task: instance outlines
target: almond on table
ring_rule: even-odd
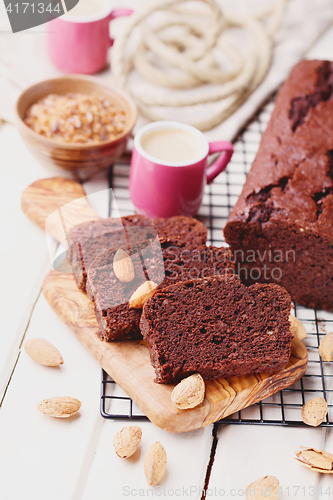
[[[25,342],[24,347],[25,352],[35,361],[40,364],[45,366],[54,367],[58,366],[63,364],[63,359],[60,353],[56,347],[52,344],[46,340],[41,338],[36,338],[34,339],[30,339]]]
[[[129,458],[135,453],[138,448],[140,444],[142,435],[142,429],[138,426],[129,426],[125,427],[118,432],[117,433],[114,438],[113,445],[115,449],[116,454],[121,458]]]
[[[146,480],[149,485],[155,485],[159,483],[163,476],[165,472],[167,463],[167,456],[166,452],[164,448],[160,442],[156,442],[151,446],[146,455],[144,461],[144,469]]]
[[[68,418],[74,415],[80,410],[81,406],[81,402],[74,398],[66,396],[59,396],[46,399],[37,404],[37,408],[40,412],[53,417],[60,418]]]
[[[265,499],[269,498],[271,500],[278,500],[279,481],[276,477],[272,476],[265,476],[255,481],[248,486],[245,491],[246,496],[246,500],[254,500]]]
[[[333,456],[332,454],[322,450],[318,450],[313,448],[309,448],[301,447],[301,450],[296,452],[296,458],[301,464],[310,469],[317,472],[328,474],[333,474]]]

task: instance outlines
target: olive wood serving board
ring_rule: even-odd
[[[171,403],[171,395],[174,385],[154,384],[154,370],[150,363],[148,349],[143,341],[127,341],[105,342],[97,338],[98,325],[96,320],[92,303],[85,294],[78,289],[72,275],[55,271],[51,271],[45,278],[43,289],[44,296],[58,316],[66,323],[80,342],[114,380],[133,400],[154,424],[165,430],[176,433],[190,431],[203,427],[255,403],[275,393],[297,381],[306,371],[308,358],[306,347],[301,341],[293,339],[291,357],[288,364],[284,370],[275,374],[260,374],[237,377],[220,378],[206,382],[206,392],[204,402],[197,407],[189,410],[179,410]]]
[[[21,197],[21,207],[26,216],[44,230],[50,234],[59,242],[66,245],[67,235],[70,228],[77,224],[101,218],[89,204],[87,200],[86,195],[81,184],[72,180],[60,177],[54,177],[36,181],[24,190]],[[54,217],[48,217],[52,214]]]

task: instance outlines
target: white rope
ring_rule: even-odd
[[[186,10],[188,0],[153,0],[131,15],[122,32],[116,39],[112,51],[112,70],[117,83],[131,93],[141,113],[151,121],[162,119],[155,107],[171,108],[180,108],[202,104],[215,103],[225,100],[225,108],[212,114],[207,118],[191,124],[202,130],[209,130],[223,121],[234,112],[261,83],[270,67],[273,47],[273,39],[282,21],[287,0],[277,0],[272,8],[253,16],[222,12],[215,0],[196,0],[207,7],[207,13]],[[129,85],[129,75],[134,69],[148,82],[175,90],[199,89],[198,91],[171,93],[164,93],[158,96],[148,93],[139,93]],[[240,27],[250,31],[254,42],[246,56],[242,55],[225,37],[225,30],[235,27]],[[140,24],[142,37],[132,57],[126,59],[126,46],[133,29]],[[232,62],[233,68],[224,72],[218,65],[213,52],[217,47]],[[157,11],[166,11],[170,16],[152,29],[147,21],[149,17]],[[181,36],[167,31],[172,26],[181,32]],[[266,28],[263,22],[268,16],[270,20]],[[167,71],[161,68],[161,63],[171,69]],[[159,62],[159,67],[152,62],[152,57]]]

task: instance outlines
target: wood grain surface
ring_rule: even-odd
[[[40,227],[50,234],[59,242],[67,246],[67,234],[70,228],[79,223],[99,219],[101,218],[89,204],[86,198],[86,194],[83,189],[80,183],[72,180],[60,177],[54,177],[37,181],[30,185],[23,191],[21,199],[21,207],[26,216]]]
[[[148,350],[143,341],[134,341],[102,342],[96,335],[98,328],[92,303],[85,294],[78,289],[72,275],[51,271],[45,278],[43,289],[44,296],[55,312],[69,327],[81,343],[104,369],[133,400],[154,424],[165,430],[172,432],[185,432],[203,427],[257,402],[292,384],[304,375],[307,367],[307,350],[302,342],[294,339],[292,343],[292,354],[287,367],[282,371],[273,375],[260,374],[237,377],[221,378],[206,382],[206,392],[204,402],[199,406],[190,410],[178,410],[171,402],[171,395],[174,385],[154,384],[154,370],[150,363]]]

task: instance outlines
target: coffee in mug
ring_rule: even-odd
[[[209,143],[202,132],[191,126],[180,122],[166,121],[160,121],[148,124],[137,132],[134,139],[134,147],[131,161],[130,180],[129,186],[132,201],[138,212],[153,219],[161,217],[166,218],[178,215],[192,216],[196,214],[201,204],[205,185],[211,183],[216,176],[225,169],[232,155],[233,147],[231,143],[223,141]],[[208,167],[208,156],[218,152],[222,154]]]
[[[152,131],[141,137],[141,146],[146,153],[158,160],[170,163],[191,163],[199,159],[205,154],[205,142],[198,140],[197,136],[185,130],[168,128],[170,129],[158,130]]]

